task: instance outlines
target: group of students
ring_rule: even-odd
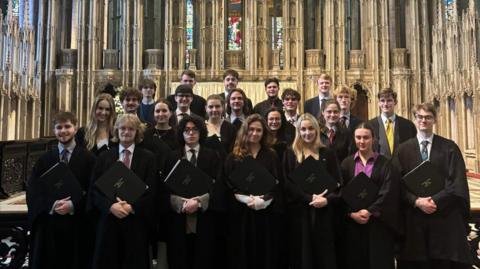
[[[388,88],[377,94],[381,115],[367,122],[362,122],[349,113],[355,93],[347,87],[339,87],[332,97],[330,91],[331,78],[323,73],[318,80],[319,95],[305,102],[305,114],[297,114],[300,93],[286,88],[279,99],[280,82],[275,78],[265,80],[265,88],[268,98],[254,107],[243,91],[237,87],[239,73],[228,69],[224,75],[225,92],[205,99],[193,93],[196,73],[186,70],[174,95],[154,101],[155,83],[145,80],[138,89],[127,89],[119,94],[125,113],[117,117],[112,96],[103,92],[96,97],[86,127],[78,129],[75,114],[60,111],[54,118],[54,132],[59,145],[41,157],[36,164],[27,185],[27,199],[31,229],[30,268],[150,268],[152,249],[159,240],[167,243],[167,264],[171,269],[212,268],[279,268],[304,269],[323,268],[408,269],[469,268],[472,259],[466,236],[469,211],[469,196],[462,153],[454,142],[432,133],[437,114],[434,106],[428,103],[417,104],[413,111],[414,123],[395,114],[396,93]],[[96,187],[95,183],[116,161],[121,161],[149,187],[140,199],[131,204],[119,198],[111,200]],[[213,179],[209,192],[193,197],[183,197],[166,186],[164,180],[178,159],[185,159]],[[66,163],[84,190],[82,199],[48,200],[40,175],[59,162]],[[427,159],[445,176],[445,189],[430,197],[417,197],[403,187],[401,177]],[[277,180],[273,188],[260,195],[246,193],[231,183],[231,175],[242,168],[248,158],[252,158]],[[312,158],[324,166],[338,188],[308,195],[290,176],[305,160]],[[375,201],[365,208],[354,210],[342,199],[342,191],[359,173],[363,173],[379,188]]]

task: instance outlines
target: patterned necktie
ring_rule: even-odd
[[[343,128],[344,128],[348,127],[346,125],[347,117],[345,116],[341,116],[339,122],[340,122],[340,126]]]
[[[329,143],[332,144],[333,144],[333,143],[335,136],[335,131],[333,129],[329,129],[328,134]]]
[[[425,140],[421,142],[422,147],[421,148],[421,153],[422,161],[424,161],[428,160],[429,156],[428,155],[428,147],[429,141],[427,140]]]
[[[67,149],[63,149],[60,157],[60,161],[66,164],[68,164],[69,160],[68,162],[69,151]]]
[[[394,145],[394,133],[393,122],[391,119],[387,119],[386,124],[386,134],[389,147],[391,155],[392,153],[393,155]]]
[[[130,154],[131,154],[129,150],[125,149],[123,151],[124,157],[122,163],[128,168],[130,168]]]
[[[195,149],[191,149],[188,151],[190,151],[192,155],[191,156],[190,160],[188,161],[190,161],[192,165],[196,166],[197,162],[196,152]]]

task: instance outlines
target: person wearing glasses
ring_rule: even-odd
[[[178,86],[177,87],[175,91],[175,102],[176,100],[177,109],[175,110],[175,114],[179,122],[184,116],[191,115],[196,115],[191,111],[190,106],[191,105],[193,98],[193,90],[191,85],[182,84]]]
[[[467,239],[468,231],[467,231],[470,208],[469,190],[466,175],[465,163],[461,152],[455,142],[435,134],[432,129],[437,120],[437,111],[432,103],[422,103],[414,107],[413,112],[418,133],[416,137],[412,138],[401,144],[398,150],[398,161],[402,174],[408,173],[424,161],[430,161],[441,175],[445,176],[445,186],[443,190],[429,197],[417,197],[406,189],[403,193],[405,231],[401,245],[398,265],[400,269],[421,269],[425,268],[450,269],[471,268],[472,256]]]
[[[218,244],[220,237],[218,228],[223,226],[218,224],[221,214],[225,207],[221,177],[221,161],[217,153],[203,145],[207,136],[207,129],[203,119],[197,116],[186,116],[179,122],[178,131],[178,139],[180,147],[176,154],[179,159],[185,159],[212,178],[214,182],[210,192],[192,198],[182,197],[173,193],[169,192],[170,208],[167,218],[168,227],[167,240],[167,255],[169,268],[187,269],[204,268],[218,268],[218,258],[215,254],[221,252],[225,247]]]

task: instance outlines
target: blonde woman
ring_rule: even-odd
[[[304,269],[322,268],[329,269],[337,268],[335,249],[334,210],[332,205],[338,200],[338,191],[332,190],[310,195],[305,192],[287,176],[293,171],[308,157],[313,157],[316,161],[325,165],[329,174],[340,184],[340,169],[334,152],[325,146],[320,139],[320,128],[315,118],[307,113],[300,116],[296,123],[296,135],[291,149],[287,150],[283,162],[285,182],[285,192],[287,204],[287,210],[289,233],[289,254],[290,268],[295,269],[299,268]]]
[[[91,109],[86,127],[80,128],[77,133],[75,138],[77,143],[78,144],[98,156],[100,153],[109,149],[116,144],[111,141],[113,134],[113,128],[116,115],[114,101],[111,95],[104,93],[102,93],[97,96]]]

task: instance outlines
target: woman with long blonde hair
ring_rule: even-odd
[[[229,217],[228,250],[229,268],[239,269],[256,268],[281,268],[281,260],[282,234],[280,229],[281,225],[282,201],[278,182],[273,188],[262,195],[252,195],[234,187],[228,179],[231,174],[238,169],[244,169],[243,163],[247,157],[251,157],[262,166],[275,178],[279,179],[278,167],[279,163],[276,153],[271,148],[271,137],[265,120],[258,114],[253,114],[246,118],[239,130],[233,151],[228,156],[225,163],[225,176],[230,186],[228,210]],[[262,177],[256,177],[252,180],[266,180]]]
[[[320,139],[320,127],[315,118],[307,113],[300,116],[296,123],[296,135],[291,149],[287,150],[283,162],[285,185],[285,194],[289,234],[289,254],[290,268],[295,269],[299,268],[304,269],[322,268],[333,269],[337,268],[335,252],[334,211],[332,206],[338,199],[338,190],[326,190],[321,193],[308,194],[288,176],[310,156],[320,165],[323,165],[331,176],[337,181],[337,185],[341,184],[340,169],[334,152],[324,145]]]
[[[94,103],[90,111],[89,117],[86,127],[80,128],[76,135],[76,143],[84,147],[98,156],[102,152],[111,148],[114,143],[111,140],[113,136],[113,128],[116,116],[114,101],[110,94],[102,93],[96,96]]]

